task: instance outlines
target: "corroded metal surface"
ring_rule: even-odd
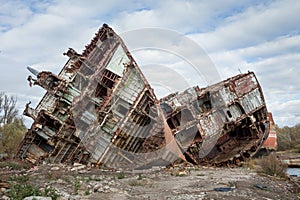
[[[229,161],[234,162],[252,156],[262,144],[262,141],[267,137],[269,124],[266,107],[262,91],[253,72],[236,76],[224,81],[205,88],[193,87],[181,93],[172,94],[160,100],[167,122],[171,128],[177,142],[182,149],[187,160],[195,164],[208,163],[221,163]]]
[[[30,85],[38,85],[44,88],[47,92],[34,110],[29,106],[30,102],[26,105],[24,114],[34,119],[33,124],[26,134],[20,146],[17,157],[35,163],[43,160],[54,163],[69,163],[78,162],[95,165],[105,165],[112,168],[123,169],[137,169],[159,165],[166,165],[178,160],[186,160],[195,164],[208,163],[220,163],[250,157],[260,146],[267,133],[268,126],[267,111],[262,92],[254,73],[241,74],[206,88],[193,87],[181,93],[171,94],[161,100],[157,99],[152,89],[121,39],[109,26],[103,25],[81,55],[71,48],[63,55],[70,57],[60,73],[56,75],[50,72],[38,72],[32,68],[28,69],[36,75],[36,79],[29,77]]]
[[[48,72],[37,72],[29,67],[29,70],[34,72],[38,79],[28,78],[30,84],[42,86],[47,92],[36,108],[32,108],[27,104],[24,114],[34,119],[34,122],[26,134],[18,152],[17,157],[36,163],[42,160],[54,163],[77,162],[98,165],[104,164],[109,167],[125,169],[131,169],[140,167],[152,162],[169,164],[178,158],[180,151],[168,150],[167,145],[164,117],[161,113],[159,103],[150,86],[130,54],[120,37],[108,26],[104,25],[81,54],[70,48],[64,55],[68,56],[69,60],[58,75]],[[170,131],[168,138],[173,138]]]
[[[269,134],[267,138],[264,142],[262,148],[262,149],[271,150],[271,151],[273,150],[277,150],[277,139],[276,126],[273,118],[272,113],[271,114],[269,111],[268,116],[270,123],[270,129]]]

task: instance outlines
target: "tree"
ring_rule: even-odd
[[[2,132],[2,138],[0,141],[0,153],[6,153],[9,155],[15,155],[20,143],[22,140],[23,136],[26,131],[26,128],[21,118],[15,118],[12,123],[3,125],[4,126],[0,127],[0,132]]]
[[[17,117],[18,113],[17,109],[16,108],[16,103],[17,101],[15,97],[11,96],[10,97],[2,92],[0,94],[0,125],[3,125],[12,123],[15,118]]]
[[[22,139],[25,132],[26,132],[26,128],[21,117],[18,116],[18,112],[16,108],[16,105],[17,101],[15,97],[6,95],[2,91],[0,94],[0,131],[1,135],[0,142],[0,153],[6,153],[9,155],[14,155],[16,152]]]
[[[282,128],[278,128],[280,127],[276,126],[277,137],[278,145],[278,149],[279,151],[292,150],[296,150],[300,152],[300,124],[299,124],[292,127],[290,127],[286,126]]]

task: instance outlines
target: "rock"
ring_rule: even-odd
[[[83,174],[88,172],[89,171],[84,169],[79,171],[78,172],[78,173]]]
[[[119,190],[116,188],[110,188],[110,191],[113,193],[117,193]]]
[[[5,200],[9,200],[10,198],[9,197],[4,195],[3,197],[2,195],[2,199]]]
[[[61,197],[61,196],[56,199],[58,200],[67,200],[69,199],[65,197]]]
[[[54,171],[58,171],[60,168],[56,166],[57,167],[52,167],[50,170]]]
[[[80,163],[75,162],[73,165],[74,167],[81,166],[83,165]]]
[[[5,193],[6,189],[7,188],[1,188],[0,191],[1,193]]]
[[[96,192],[103,193],[107,193],[111,192],[110,187],[106,185],[104,186],[100,184],[98,184],[94,187],[93,191]]]
[[[178,175],[182,176],[187,175],[187,172],[186,171],[182,171],[178,173],[180,174]]]
[[[71,169],[71,171],[76,171],[84,169],[86,167],[83,165],[79,165],[81,166],[76,166]]]
[[[31,197],[27,197],[22,200],[52,200],[52,198],[50,197],[34,196],[29,196]]]
[[[0,182],[0,188],[9,188],[9,183],[7,182]]]
[[[104,190],[110,190],[110,187],[106,185],[106,186],[103,187]]]
[[[56,200],[70,200],[71,198],[70,194],[68,194],[68,193],[64,191],[60,191],[59,194],[60,192],[60,197]]]
[[[98,192],[101,187],[102,189],[102,184],[96,184],[93,189],[94,192]]]
[[[65,182],[61,179],[59,179],[55,182],[59,184],[61,184]]]

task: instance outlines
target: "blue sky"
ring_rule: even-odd
[[[210,58],[222,79],[238,74],[238,68],[243,72],[252,70],[256,73],[264,92],[268,108],[273,113],[275,122],[280,126],[300,124],[300,20],[300,1],[288,0],[261,1],[239,0],[179,1],[175,0],[155,1],[121,1],[116,0],[106,1],[69,1],[65,0],[53,1],[28,1],[0,0],[0,91],[17,96],[18,100],[18,108],[22,111],[26,102],[30,100],[36,103],[42,97],[43,89],[36,87],[30,88],[26,80],[29,73],[26,69],[27,66],[33,66],[39,70],[50,70],[57,73],[68,59],[61,54],[71,47],[81,52],[103,23],[107,23],[118,33],[151,27],[172,30],[185,35],[199,45]],[[174,56],[155,51],[140,51],[133,54],[139,64],[145,67],[150,61],[153,63],[174,66],[180,69],[186,64]],[[188,73],[179,69],[178,73]],[[161,42],[161,38],[157,38],[157,42]],[[147,73],[147,67],[143,70]],[[144,37],[140,36],[140,41]]]

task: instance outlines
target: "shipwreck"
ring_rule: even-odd
[[[159,100],[122,40],[108,25],[104,24],[81,54],[70,48],[65,54],[69,59],[58,75],[46,71],[38,72],[32,68],[28,68],[36,77],[28,76],[30,84],[42,86],[47,92],[36,107],[31,109],[29,101],[24,111],[25,115],[31,117],[34,121],[25,135],[16,155],[17,158],[27,160],[33,163],[44,161],[52,163],[72,163],[76,162],[97,166],[102,165],[117,169],[142,169],[157,165],[166,165],[184,160],[196,164],[220,164],[230,162],[234,163],[248,158],[255,154],[269,134],[269,122],[266,105],[261,88],[254,73],[250,72],[233,77],[205,88],[195,87],[169,95]]]

